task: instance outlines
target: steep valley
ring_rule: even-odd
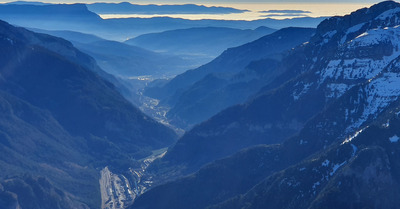
[[[247,30],[243,28],[269,22],[268,20],[243,22],[199,21],[165,18],[146,19],[104,20],[88,10],[85,5],[25,4],[0,5],[0,10],[7,8],[27,9],[29,15],[37,15],[33,22],[40,20],[46,14],[54,16],[54,22],[64,23],[68,14],[76,14],[68,27],[55,31],[39,29],[35,32],[0,21],[0,169],[0,208],[10,209],[274,209],[347,208],[351,209],[376,208],[399,208],[400,198],[400,2],[385,1],[366,8],[360,9],[347,15],[326,18],[315,28],[290,27],[277,30],[266,28]],[[221,54],[207,64],[186,69],[193,64],[177,56],[149,51],[145,47],[166,47],[173,52],[175,46],[185,49],[185,53],[208,48],[206,43],[214,45]],[[93,30],[89,25],[102,33],[112,29],[110,36],[138,33],[145,31],[156,32],[126,42],[108,41],[93,35],[80,33],[65,29]],[[135,30],[133,26],[160,21],[165,21],[156,30],[145,24]],[[22,10],[14,15],[18,21],[25,21]],[[209,33],[212,40],[197,40],[203,36],[199,33]],[[9,11],[1,15],[12,19],[14,14]],[[190,48],[185,48],[185,41],[192,42]],[[199,27],[182,28],[186,24]],[[123,27],[132,22],[132,29]],[[234,42],[222,42],[233,37]],[[237,28],[225,28],[226,24]],[[179,34],[187,37],[179,39]]]

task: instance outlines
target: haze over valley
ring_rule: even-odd
[[[199,1],[129,2],[99,2],[90,0],[81,2],[47,1],[0,2],[0,209],[162,209],[355,208],[399,208],[400,193],[400,3],[393,1],[346,2],[316,1],[283,2],[267,1],[240,2],[219,0],[214,2]]]

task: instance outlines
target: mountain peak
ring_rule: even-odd
[[[374,5],[369,8],[363,8],[351,13],[351,14],[343,16],[335,16],[327,19],[323,21],[319,24],[317,28],[318,32],[325,32],[333,30],[345,30],[351,27],[364,22],[370,21],[376,18],[380,15],[385,12],[393,9],[400,8],[400,3],[392,1],[385,1]]]
[[[323,21],[318,25],[316,35],[312,40],[318,42],[323,41],[327,35],[331,35],[329,38],[342,36],[346,34],[355,33],[362,30],[364,31],[373,28],[393,26],[399,24],[400,20],[400,3],[392,1],[385,1],[374,5],[369,8],[363,8],[344,16],[337,16],[329,18]],[[351,39],[355,37],[346,37]]]

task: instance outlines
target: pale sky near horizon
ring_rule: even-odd
[[[338,0],[334,1],[328,0],[252,0],[248,1],[238,0],[24,0],[27,1],[38,1],[48,3],[81,3],[104,2],[111,2],[113,3],[124,2],[124,1],[132,3],[149,4],[155,3],[160,4],[177,4],[175,3],[183,4],[187,3],[204,4],[213,4],[211,3],[220,4],[234,4],[238,3],[242,4],[251,3],[305,3],[328,3],[332,4],[341,3],[363,3],[368,4],[381,2],[378,0]],[[1,0],[0,2],[9,2],[14,0]]]
[[[327,16],[344,15],[361,8],[370,6],[381,1],[377,0],[340,0],[336,1],[320,0],[280,0],[252,0],[248,1],[238,0],[19,0],[22,1],[38,1],[46,3],[65,3],[69,4],[76,3],[83,3],[106,2],[112,3],[127,2],[134,4],[194,4],[210,6],[222,6],[248,10],[251,12],[247,12],[238,14],[213,14],[195,14],[193,15],[189,14],[166,15],[170,17],[189,19],[213,19],[236,20],[251,20],[267,18],[268,17],[276,19],[294,18],[294,16],[275,16],[273,17],[260,14],[260,11],[273,10],[297,10],[310,11],[310,13],[298,15],[304,17],[304,16],[315,17]],[[111,14],[99,15],[103,18],[117,18],[138,17],[149,18],[159,16],[167,16],[165,15],[147,15],[137,14],[131,15]],[[0,2],[5,2],[16,1],[18,0],[0,0]]]

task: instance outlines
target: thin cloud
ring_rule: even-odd
[[[307,15],[296,13],[287,13],[285,14],[274,14],[262,15],[259,17],[310,17]]]
[[[310,11],[298,10],[269,10],[265,11],[260,11],[260,13],[281,13],[296,14],[311,13]]]

